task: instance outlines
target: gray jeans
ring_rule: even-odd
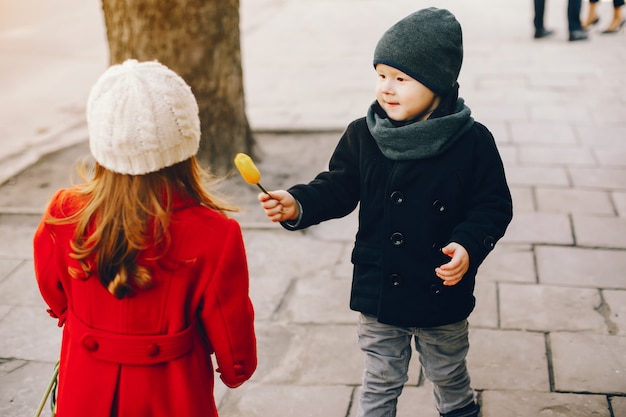
[[[366,355],[365,369],[359,402],[357,417],[394,417],[396,413],[397,399],[408,379],[407,372],[412,352],[410,339],[415,338],[415,345],[425,376],[433,383],[435,400],[439,412],[443,414],[456,410],[472,403],[474,399],[474,392],[470,385],[470,379],[465,360],[469,349],[468,332],[468,324],[466,320],[453,324],[432,328],[399,327],[380,323],[373,317],[361,314],[359,318],[358,331],[358,345]]]

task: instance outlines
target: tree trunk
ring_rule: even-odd
[[[238,152],[253,153],[254,142],[245,112],[243,77],[241,62],[239,18],[239,0],[102,0],[110,54],[110,63],[115,64],[131,58],[141,61],[157,60],[177,73],[191,86],[199,105],[202,135],[198,157],[202,163],[209,164],[215,173],[224,174],[232,169],[234,155]]]

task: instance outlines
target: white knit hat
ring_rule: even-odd
[[[179,75],[156,61],[138,63],[136,60],[128,60],[119,65],[113,65],[100,77],[92,88],[87,102],[87,120],[91,153],[99,164],[112,171],[123,174],[139,175],[157,171],[185,160],[196,154],[199,147],[200,135],[200,125],[198,105],[191,89]]]

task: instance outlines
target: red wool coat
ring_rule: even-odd
[[[171,244],[165,259],[152,260],[148,249],[139,262],[149,267],[153,276],[153,288],[138,291],[136,295],[118,300],[107,291],[96,276],[86,279],[70,278],[67,266],[79,266],[70,256],[70,243],[74,235],[75,225],[50,225],[42,221],[34,235],[34,262],[36,276],[41,293],[53,316],[64,326],[60,360],[58,403],[58,417],[104,417],[217,416],[213,395],[214,379],[211,354],[214,353],[221,378],[228,387],[237,387],[252,376],[257,363],[252,304],[248,295],[248,271],[241,231],[237,222],[191,201],[175,198],[170,228]],[[71,189],[59,191],[52,199],[44,217],[64,217],[73,213],[83,204],[79,195]]]

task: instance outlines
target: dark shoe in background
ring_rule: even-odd
[[[552,30],[541,28],[542,29],[538,29],[535,31],[534,38],[537,39],[548,37],[554,34],[555,32]]]
[[[570,32],[569,37],[569,41],[576,41],[587,40],[588,38],[588,34],[583,30],[575,30]]]

